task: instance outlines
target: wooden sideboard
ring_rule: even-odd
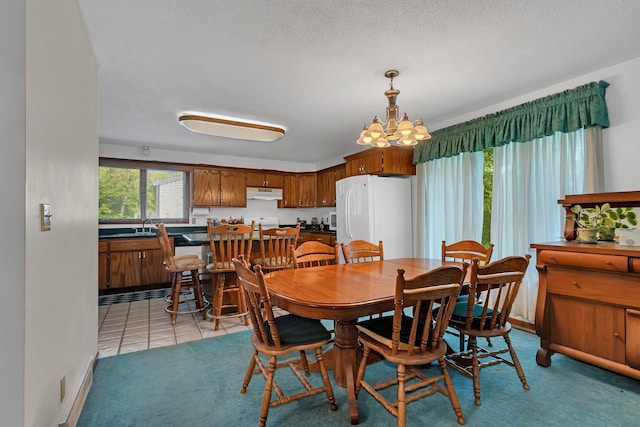
[[[536,332],[540,339],[540,347],[536,356],[537,364],[550,367],[552,354],[559,353],[640,380],[640,247],[622,246],[615,242],[599,242],[595,244],[578,243],[573,240],[548,243],[531,244],[537,253],[537,268],[539,275],[539,286],[536,311]],[[576,203],[584,205],[607,203],[619,193],[601,193],[596,195],[569,196],[560,202],[566,207]],[[640,206],[640,192],[629,192],[622,195],[619,203],[632,207]],[[566,231],[572,231],[573,223],[567,225]]]

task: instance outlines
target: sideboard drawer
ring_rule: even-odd
[[[558,267],[547,267],[547,284],[549,293],[571,296],[600,302],[625,306],[640,307],[640,280],[633,274],[619,274],[594,271],[584,271]]]
[[[629,259],[625,256],[590,254],[586,253],[543,250],[538,255],[538,263],[542,263],[552,265],[560,265],[594,269],[607,271],[628,272],[629,266]],[[640,270],[640,261],[637,266]]]
[[[629,258],[629,260],[630,270],[635,273],[640,273],[640,258],[636,258],[632,257],[633,258]]]

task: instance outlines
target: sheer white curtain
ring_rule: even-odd
[[[494,149],[494,170],[491,227],[491,241],[495,245],[492,259],[496,260],[506,256],[530,253],[532,257],[529,269],[513,307],[512,315],[530,321],[534,321],[538,284],[538,276],[535,266],[535,251],[529,248],[529,244],[562,240],[565,216],[564,209],[556,202],[566,195],[599,192],[603,191],[602,133],[600,126],[568,133],[559,133],[525,143],[510,143]]]
[[[418,256],[429,258],[441,258],[441,241],[453,242],[465,239],[481,241],[482,237],[483,211],[483,165],[484,157],[482,152],[466,153],[417,164],[417,204]]]

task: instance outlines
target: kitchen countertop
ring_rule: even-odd
[[[176,246],[196,246],[210,243],[206,227],[179,227],[167,227],[167,232],[170,237],[174,237]],[[99,229],[99,239],[122,238],[156,238],[155,229],[146,232],[142,232],[138,229],[134,228],[111,228],[107,229]],[[314,230],[310,225],[306,228],[299,231],[304,232],[309,232],[323,234],[335,235],[336,231],[326,231]],[[259,232],[255,231],[253,240],[259,240],[258,233]],[[287,225],[283,225],[280,227],[287,227]]]

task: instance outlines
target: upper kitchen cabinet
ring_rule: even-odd
[[[344,178],[348,175],[347,174],[346,164],[340,164],[342,165],[335,166],[335,181],[339,181],[339,180]],[[334,185],[334,189],[335,191],[335,187]]]
[[[246,186],[249,187],[281,188],[283,188],[284,184],[284,176],[282,173],[275,171],[255,170],[251,170],[246,172]]]
[[[335,185],[336,181],[345,177],[346,175],[346,167],[345,163],[340,165],[325,169],[317,172],[317,198],[316,207],[332,207],[336,206],[336,189]]]
[[[367,174],[384,176],[395,175],[415,175],[415,165],[413,165],[413,148],[407,147],[408,148],[391,146],[386,148],[374,148],[345,157],[346,163],[346,172],[347,176],[362,175]]]
[[[246,207],[246,196],[245,173],[237,170],[224,169],[195,168],[192,172],[192,206],[199,207],[219,206],[226,207]]]
[[[288,208],[305,208],[316,207],[316,173],[302,173],[300,174],[288,174],[284,175],[283,199],[279,203],[279,207]]]

